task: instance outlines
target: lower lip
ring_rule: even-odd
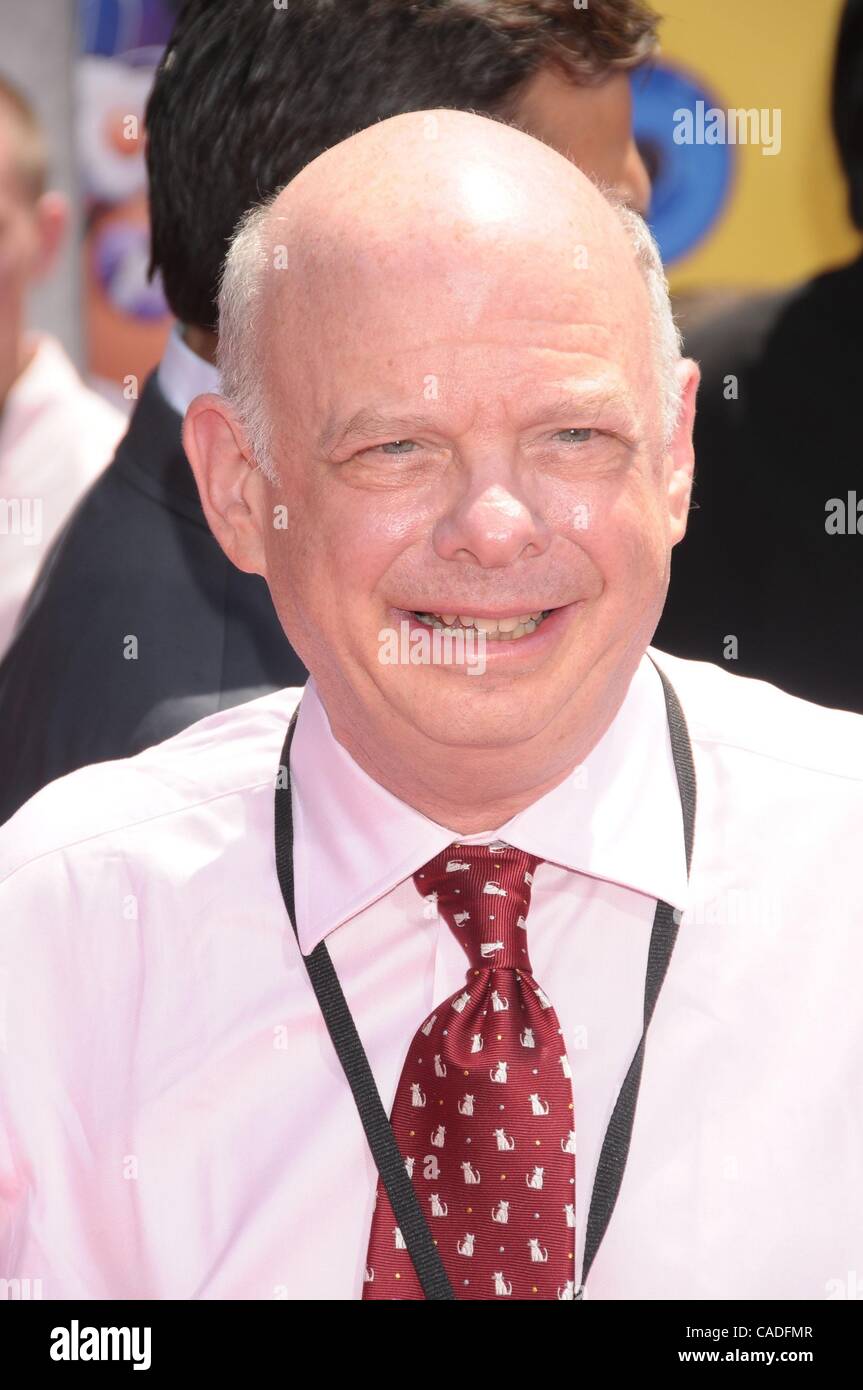
[[[485,641],[483,652],[486,664],[517,659],[520,655],[527,659],[540,654],[544,648],[557,640],[575,609],[579,607],[579,601],[552,610],[533,632],[513,640],[496,638]],[[415,630],[432,634],[436,629],[418,620],[412,611],[394,609],[399,621],[408,621],[410,628],[410,637]]]

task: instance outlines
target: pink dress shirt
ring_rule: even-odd
[[[0,1274],[52,1298],[360,1299],[377,1172],[282,904],[273,861],[273,789],[287,722],[301,692],[289,689],[217,714],[129,760],[87,767],[43,789],[0,832]],[[699,787],[693,862],[687,887],[681,816],[659,676],[645,655],[609,730],[565,782],[490,834],[540,857],[528,926],[534,973],[558,1012],[572,1066],[577,1140],[576,1267],[580,1278],[588,1204],[604,1130],[640,1034],[646,951],[658,894],[685,913],[651,1028],[630,1156],[617,1205],[588,1279],[586,1298],[843,1298],[863,1260],[863,1108],[859,1105],[863,1028],[863,884],[859,871],[863,808],[863,718],[804,703],[769,685],[651,650],[677,691],[689,726]],[[335,741],[313,682],[304,692],[293,752],[298,933],[305,954],[325,937],[388,1113],[408,1044],[422,1018],[464,982],[466,958],[450,930],[423,902],[408,876],[456,837],[377,786]]]
[[[39,336],[34,356],[8,393],[0,419],[0,658],[10,643],[19,614],[53,540],[81,497],[109,462],[129,423],[124,415],[83,383],[59,342],[48,334]]]

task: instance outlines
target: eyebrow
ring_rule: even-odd
[[[587,416],[595,420],[608,408],[620,413],[628,429],[635,430],[636,416],[628,393],[618,386],[590,383],[581,388],[575,387],[562,390],[546,404],[531,412],[531,421],[559,419],[571,416]],[[328,453],[354,439],[386,434],[396,438],[409,437],[412,431],[440,428],[440,423],[427,416],[411,415],[385,416],[373,408],[361,408],[344,424],[329,424],[318,440],[321,450]]]
[[[586,416],[596,421],[606,409],[617,412],[629,429],[635,430],[637,417],[629,393],[619,385],[590,383],[581,388],[577,387],[562,389],[557,396],[533,410],[530,415],[536,421],[556,419],[572,416]]]
[[[319,442],[320,448],[325,452],[329,452],[353,439],[366,437],[377,434],[393,434],[397,437],[409,435],[411,431],[433,427],[433,422],[429,417],[418,415],[386,416],[373,409],[361,408],[344,424],[329,424],[320,437]]]

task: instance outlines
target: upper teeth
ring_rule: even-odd
[[[442,614],[416,613],[418,618],[429,625],[453,628],[457,622],[464,628],[473,628],[491,638],[505,636],[510,639],[516,639],[533,631],[547,614],[546,610],[534,613],[498,619],[446,613]]]

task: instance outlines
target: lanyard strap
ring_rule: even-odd
[[[365,1052],[324,939],[303,959],[323,1016],[358,1109],[367,1140],[426,1299],[455,1300],[455,1296],[395,1138]],[[674,947],[679,921],[670,904],[660,900],[656,907],[647,959],[642,1035],[617,1098],[602,1145],[589,1208],[581,1284],[574,1298],[582,1299],[587,1276],[614,1209],[626,1166],[643,1066],[647,1031]],[[289,920],[297,936],[293,868],[293,825],[290,768],[290,751],[299,705],[291,718],[282,752],[275,797],[275,854],[278,879]],[[672,751],[683,813],[687,875],[690,868],[694,837],[696,787],[693,757],[685,717],[675,692],[665,673],[653,662],[662,680]]]

